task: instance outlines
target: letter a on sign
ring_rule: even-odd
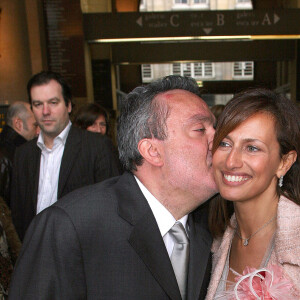
[[[262,22],[262,25],[272,25],[269,17],[268,14],[265,14],[264,18]]]

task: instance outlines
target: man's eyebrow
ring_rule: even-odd
[[[190,119],[191,122],[197,121],[198,122],[205,122],[209,123],[214,124],[215,122],[214,118],[212,116],[202,115],[197,114],[197,115],[192,116]]]

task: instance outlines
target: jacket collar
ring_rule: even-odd
[[[131,234],[128,240],[132,247],[142,260],[153,276],[165,291],[171,299],[175,299],[180,300],[181,298],[178,286],[167,251],[162,238],[154,216],[147,201],[139,188],[137,183],[132,174],[125,172],[120,178],[117,190],[116,191],[116,197],[118,199],[118,213],[122,218],[132,225],[132,229]]]
[[[59,175],[58,188],[57,198],[59,199],[62,195],[62,193],[70,173],[79,152],[80,152],[81,148],[82,139],[81,136],[81,129],[79,129],[73,126],[71,126],[66,140],[65,147],[62,158],[61,163],[60,171]]]
[[[188,286],[188,299],[198,299],[201,291],[203,294],[203,289],[208,287],[202,287],[203,283],[206,279],[205,280],[205,276],[210,276],[211,270],[211,253],[212,237],[209,231],[207,217],[208,219],[208,203],[202,205],[192,213],[189,216],[188,223],[190,243],[190,259],[189,263]]]
[[[277,229],[275,237],[275,254],[278,260],[282,264],[287,263],[300,266],[300,260],[299,256],[300,250],[300,244],[299,240],[300,234],[300,208],[297,204],[283,196],[281,196],[278,206],[277,221]]]

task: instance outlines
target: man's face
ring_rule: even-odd
[[[25,122],[23,122],[23,129],[21,133],[21,134],[26,140],[30,140],[34,138],[38,135],[38,125],[31,110],[29,107],[28,112],[29,116]]]
[[[158,96],[162,99],[157,101],[165,101],[169,108],[169,115],[166,122],[167,128],[167,138],[161,142],[163,151],[165,177],[177,195],[183,195],[182,199],[189,199],[191,208],[195,208],[215,194],[217,190],[213,175],[212,166],[212,156],[211,149],[215,130],[213,126],[215,121],[214,117],[205,102],[197,96],[187,91],[181,90],[173,90]]]
[[[72,108],[70,101],[67,107],[62,94],[62,89],[59,83],[52,79],[49,83],[38,86],[34,86],[31,90],[32,108],[33,113],[40,128],[44,136],[53,139],[60,134],[67,125],[69,121],[69,114]]]

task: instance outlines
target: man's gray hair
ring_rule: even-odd
[[[15,102],[9,106],[6,117],[6,123],[11,127],[13,127],[13,120],[15,117],[19,117],[21,119],[23,123],[24,129],[28,129],[27,126],[27,120],[30,115],[28,109],[29,108],[28,103],[20,101],[16,102]]]
[[[167,131],[166,122],[170,112],[167,104],[160,101],[155,97],[159,94],[172,90],[178,89],[188,91],[200,97],[198,84],[193,78],[171,75],[155,81],[145,86],[140,86],[136,88],[126,96],[122,103],[121,114],[118,123],[118,147],[120,160],[125,170],[132,172],[138,169],[135,167],[142,165],[143,159],[138,149],[138,145],[139,141],[145,138],[155,138],[161,140],[167,139]]]

